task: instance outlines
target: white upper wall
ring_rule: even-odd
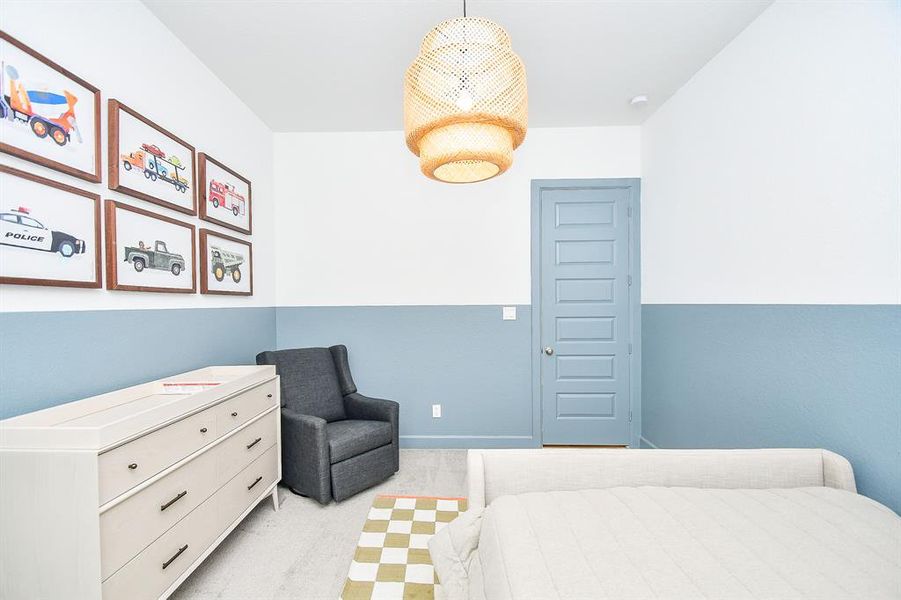
[[[177,294],[168,294],[8,285],[0,286],[0,310],[7,311],[263,306],[274,305],[274,211],[272,177],[272,132],[167,29],[142,3],[135,0],[59,2],[4,0],[0,4],[0,20],[3,30],[99,88],[102,94],[102,165],[106,165],[108,125],[106,100],[114,97],[250,179],[253,185],[254,296],[250,298]],[[109,190],[107,173],[104,167],[102,184],[92,184],[5,154],[0,154],[2,163],[111,198],[203,227],[218,229],[215,225]]]
[[[898,303],[901,299],[901,89],[899,66],[899,3],[871,2],[778,2],[768,9],[653,115],[642,127],[642,282],[644,303],[828,303],[845,304]]]
[[[418,160],[405,146],[403,132],[337,133],[284,133],[275,135],[275,192],[278,199],[277,240],[277,305],[323,305],[530,304],[530,187],[532,178],[640,177],[640,136],[639,127],[531,128],[509,171],[496,179],[470,185],[452,185],[435,182],[420,174]]]

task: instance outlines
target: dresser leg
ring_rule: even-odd
[[[279,508],[279,501],[277,487],[272,490],[271,496],[273,505],[273,507],[275,512],[278,512]]]

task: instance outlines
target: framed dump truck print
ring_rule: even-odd
[[[101,182],[100,123],[101,94],[98,89],[1,30],[0,32],[0,151],[94,183]]]
[[[198,154],[198,180],[200,187],[200,218],[248,235],[252,233],[251,181],[202,152]]]
[[[109,121],[109,147],[108,152],[109,188],[189,215],[196,215],[196,195],[194,147],[147,118],[114,99],[110,99],[108,103]]]
[[[237,295],[248,296],[253,295],[252,243],[208,229],[200,228],[201,294]]]
[[[194,238],[195,226],[136,207],[110,200],[105,200],[107,288],[113,290],[155,292],[196,293],[196,285],[194,260],[196,250]]]
[[[100,211],[100,196],[54,181],[15,169],[0,165],[0,283],[11,284],[91,288],[101,288]]]

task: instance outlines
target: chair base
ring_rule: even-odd
[[[302,497],[306,498],[310,497],[308,495],[296,490],[292,487],[288,486],[289,491],[294,494]]]

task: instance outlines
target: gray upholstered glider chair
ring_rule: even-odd
[[[398,423],[399,419],[399,404],[393,401],[369,398],[358,393],[350,372],[346,346],[339,345],[328,348],[308,348],[261,352],[256,358],[257,364],[275,365],[281,380],[282,422],[282,459],[283,481],[293,492],[313,498],[323,504],[343,500],[388,478],[399,469]]]

